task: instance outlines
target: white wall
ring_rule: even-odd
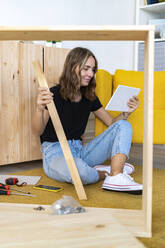
[[[135,4],[136,0],[0,0],[0,25],[10,26],[23,25],[130,25],[135,23]],[[107,70],[113,73],[116,68],[129,69],[133,69],[133,42],[116,42],[82,41],[75,42],[65,41],[62,46],[70,48],[77,46],[81,46],[89,48],[94,52],[99,62],[99,68]]]

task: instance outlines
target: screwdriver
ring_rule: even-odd
[[[0,195],[17,195],[26,196],[30,196],[34,197],[37,195],[28,194],[18,193],[12,192],[8,190],[0,190]]]
[[[9,187],[11,186],[0,183],[0,189],[6,189],[7,190],[12,189],[10,190],[21,192],[26,194],[30,194],[30,192],[26,192],[24,191],[11,188]]]

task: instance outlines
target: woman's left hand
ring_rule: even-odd
[[[129,101],[127,104],[129,108],[128,113],[132,113],[133,112],[137,109],[139,105],[139,101],[138,96],[133,96]]]
[[[127,104],[129,108],[128,111],[129,112],[123,112],[122,115],[122,119],[127,120],[127,119],[131,113],[135,111],[138,107],[139,105],[139,101],[138,96],[133,96],[129,101]]]

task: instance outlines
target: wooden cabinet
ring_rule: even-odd
[[[32,61],[39,60],[44,69],[48,82],[51,82],[50,86],[58,82],[58,78],[61,72],[65,58],[69,50],[68,49],[54,48],[49,48],[34,44],[11,41],[0,42],[0,165],[41,159],[40,144],[39,138],[35,137],[32,131],[31,124],[34,110],[35,110],[37,90],[38,88],[38,83],[35,77],[32,65]]]

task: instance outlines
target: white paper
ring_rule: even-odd
[[[26,182],[28,186],[29,185],[34,185],[38,183],[38,182],[41,178],[41,176],[31,176],[15,175],[0,175],[0,183],[1,183],[5,184],[5,180],[8,178],[17,178],[18,180],[18,184],[20,184],[24,182]]]
[[[115,111],[128,112],[129,107],[128,106],[127,104],[130,98],[131,98],[138,95],[140,91],[140,88],[131,87],[122,85],[119,85],[113,95],[105,108],[107,110]]]

